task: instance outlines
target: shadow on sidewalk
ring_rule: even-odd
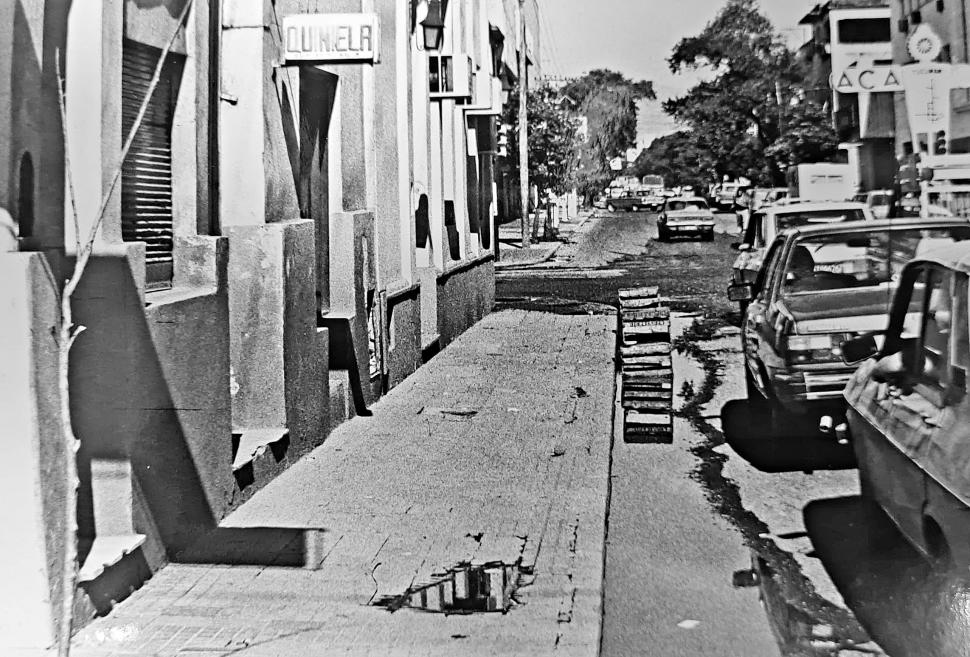
[[[816,431],[794,431],[786,435],[772,435],[768,430],[768,418],[761,417],[751,411],[747,400],[730,400],[722,407],[721,416],[723,431],[726,441],[735,452],[759,470],[770,473],[821,470],[851,469],[857,466],[851,446],[839,445],[833,437],[823,435]]]
[[[903,537],[889,518],[878,506],[859,496],[814,500],[803,509],[805,525],[817,555],[848,606],[876,642],[892,657],[947,657],[966,654],[970,639],[970,617],[966,614],[970,591],[966,581],[932,568]]]
[[[179,563],[194,564],[239,565],[293,567],[315,570],[324,559],[325,529],[264,527],[220,527],[209,531],[194,544],[176,555],[174,560]]]

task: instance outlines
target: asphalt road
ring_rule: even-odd
[[[615,305],[617,288],[657,284],[679,310],[674,329],[686,332],[674,364],[678,411],[673,444],[627,444],[618,436],[614,439],[607,543],[602,650],[604,656],[700,656],[825,655],[960,656],[970,654],[970,603],[935,586],[933,576],[882,515],[861,503],[850,452],[815,435],[768,437],[747,411],[735,316],[724,296],[737,230],[733,215],[719,215],[716,241],[657,243],[654,214],[604,213],[543,267],[499,273],[497,284],[499,305],[540,308],[555,312],[594,312],[603,304]]]

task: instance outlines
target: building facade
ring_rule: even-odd
[[[0,633],[10,645],[29,648],[55,643],[66,510],[65,450],[59,429],[56,337],[61,286],[85,237],[103,214],[87,271],[73,299],[76,322],[87,327],[72,349],[69,387],[73,427],[80,441],[77,520],[81,565],[80,618],[102,612],[168,561],[199,558],[193,546],[254,491],[320,443],[337,423],[366,409],[491,309],[494,301],[493,259],[501,182],[496,172],[498,118],[517,69],[518,0],[234,0],[217,3],[198,0],[75,0],[71,3],[17,0],[0,8],[0,79],[11,82],[0,95],[0,206],[9,213],[9,249],[1,253],[4,349],[16,354],[2,396],[9,439],[23,468],[3,482],[8,495],[30,502],[5,512],[18,540],[3,544],[4,575],[26,592],[0,621]],[[525,13],[527,57],[538,62],[537,4],[529,0]],[[63,78],[64,122],[58,106],[58,78]]]
[[[809,64],[815,88],[807,91],[817,100],[826,100],[830,92],[833,120],[849,159],[858,168],[863,189],[885,188],[899,184],[900,199],[905,194],[910,211],[914,202],[925,212],[970,216],[970,20],[967,0],[891,0],[835,0],[815,6],[801,21],[813,28],[813,38],[801,48],[802,59]]]
[[[834,125],[849,163],[856,167],[862,191],[891,187],[895,173],[894,144],[896,127],[893,92],[872,91],[870,69],[892,65],[892,54],[890,10],[886,0],[831,0],[813,8],[799,23],[811,27],[812,37],[800,50],[800,55],[810,68],[812,87],[807,93],[814,100],[830,108]]]
[[[891,0],[890,5],[893,30],[892,48],[893,60],[897,65],[911,64],[916,61],[909,49],[911,37],[920,26],[928,27],[940,39],[940,51],[935,61],[950,64],[970,64],[970,2],[963,0]],[[970,153],[970,80],[966,80],[966,85],[948,88],[950,113],[945,138],[949,154],[959,154]],[[896,92],[897,152],[903,154],[920,151],[919,144],[913,145],[907,118],[905,93]]]

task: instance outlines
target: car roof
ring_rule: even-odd
[[[796,213],[810,211],[841,210],[845,210],[864,209],[868,207],[866,204],[856,201],[800,201],[797,197],[782,200],[759,209],[759,211],[776,214],[785,213]]]
[[[673,197],[668,197],[667,200],[668,202],[673,201],[692,201],[690,202],[698,201],[703,201],[706,205],[707,201],[701,197],[695,196],[675,196]]]
[[[931,229],[958,226],[970,227],[970,221],[958,218],[924,219],[907,217],[894,219],[869,221],[856,221],[836,222],[789,228],[780,232],[778,236],[809,236],[849,232],[872,232],[889,229],[896,229],[901,230],[917,228]]]
[[[970,273],[970,242],[963,242],[936,248],[928,251],[912,261],[916,262],[936,264],[948,269],[965,273]]]

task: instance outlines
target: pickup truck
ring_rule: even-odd
[[[624,210],[634,212],[638,212],[643,205],[639,195],[630,193],[624,193],[622,196],[606,199],[606,209],[611,212],[615,212],[620,210]]]

